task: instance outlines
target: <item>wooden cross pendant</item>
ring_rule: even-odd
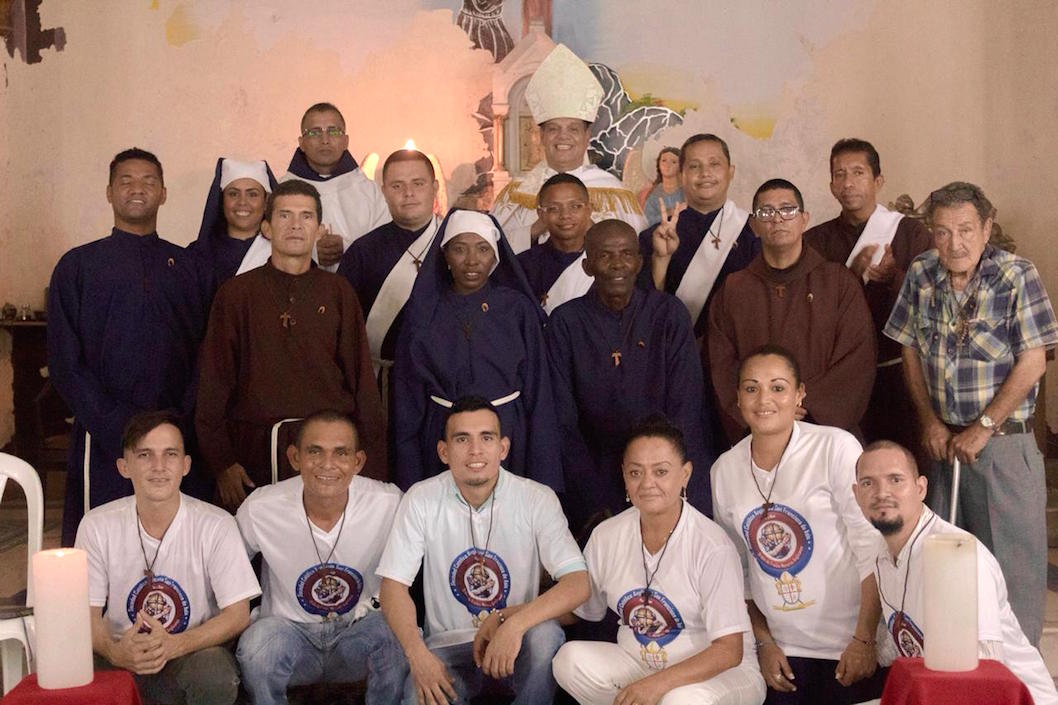
[[[721,241],[718,235],[713,235],[712,238],[712,243],[715,249],[718,250],[720,249],[720,245]]]
[[[613,360],[613,367],[620,367],[622,354],[619,350],[615,350],[611,353],[611,357]]]
[[[279,317],[282,324],[283,328],[287,329],[296,323],[294,317],[288,312],[283,312]]]
[[[766,517],[769,513],[773,504],[769,501],[765,501],[762,506],[763,512],[763,516]]]
[[[144,569],[144,575],[149,583],[152,583],[154,579],[153,571],[149,569]]]
[[[417,257],[413,257],[413,262],[416,269],[417,274],[418,273],[421,267],[422,263],[422,261]]]
[[[540,302],[542,307],[546,307],[549,294],[545,292],[541,297]]]

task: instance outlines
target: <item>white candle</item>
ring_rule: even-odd
[[[939,671],[966,671],[975,669],[978,664],[978,605],[977,582],[977,541],[970,535],[942,534],[926,537],[924,552],[924,655],[926,668]]]
[[[34,615],[36,634],[36,656],[38,684],[43,689],[69,688],[90,684],[93,679],[93,669],[90,614],[88,600],[87,554],[81,549],[57,549],[37,552],[33,557],[32,572],[34,584]]]

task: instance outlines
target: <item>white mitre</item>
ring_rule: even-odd
[[[555,118],[578,118],[590,123],[594,121],[604,93],[603,89],[587,65],[563,44],[558,44],[539,66],[526,87],[525,96],[536,124],[541,124]]]

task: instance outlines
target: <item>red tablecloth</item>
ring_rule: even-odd
[[[85,686],[73,688],[46,690],[38,687],[36,674],[31,674],[25,678],[3,698],[3,705],[84,705],[88,703],[95,705],[142,705],[131,673],[123,670],[95,671],[93,682]]]
[[[984,705],[1033,705],[1033,700],[1027,688],[1006,666],[996,660],[980,660],[978,668],[968,672],[941,672],[926,669],[922,658],[901,658],[892,663],[881,700],[881,705],[970,705],[977,703]]]

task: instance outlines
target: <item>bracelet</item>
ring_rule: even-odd
[[[853,640],[862,644],[869,647],[873,647],[876,646],[877,642],[875,639],[866,640],[858,637],[857,635],[853,634],[852,639]]]
[[[493,612],[498,616],[500,626],[504,624],[506,620],[506,618],[502,610],[497,610]]]

